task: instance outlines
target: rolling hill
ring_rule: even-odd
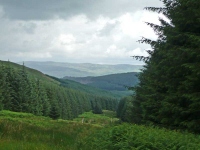
[[[143,67],[140,65],[130,65],[126,64],[112,65],[100,64],[80,63],[75,63],[55,62],[43,62],[29,61],[25,61],[25,66],[35,69],[36,69],[46,74],[60,78],[67,76],[76,77],[98,76],[113,74],[119,73],[132,72],[140,72],[140,69]],[[18,62],[18,64],[22,64],[22,62]]]
[[[126,96],[132,94],[132,91],[128,91],[127,87],[131,87],[135,86],[138,82],[137,74],[139,73],[135,72],[130,72],[128,73],[124,73],[107,75],[103,76],[93,77],[64,77],[64,79],[68,79],[71,80],[87,85],[104,90],[106,90],[119,95],[121,97]]]
[[[77,81],[72,80],[68,79],[64,79],[63,77],[63,79],[54,77],[52,76],[50,76],[46,75],[49,77],[59,82],[61,86],[72,89],[78,91],[86,93],[93,95],[99,96],[103,96],[112,98],[116,98],[118,99],[131,94],[128,93],[130,92],[127,92],[123,93],[123,94],[119,92],[119,94],[117,91],[115,92],[110,91],[105,89],[103,89],[89,85],[83,84]]]

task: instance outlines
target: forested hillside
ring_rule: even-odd
[[[58,78],[46,75],[49,77],[59,82],[61,86],[72,89],[87,93],[92,95],[101,96],[113,98],[115,98],[119,99],[120,97],[120,95],[116,93],[116,94],[113,93],[107,90],[104,90],[99,88],[84,84],[79,83],[78,81],[73,81],[71,78],[70,80],[66,79]]]
[[[111,97],[107,97],[99,95],[90,94],[86,92],[82,92],[61,86],[59,81],[54,80],[54,79],[47,76],[38,71],[28,68],[23,65],[18,65],[11,62],[7,62],[1,61],[0,68],[0,109],[9,110],[19,112],[25,112],[32,113],[38,115],[49,116],[54,119],[58,118],[67,119],[71,119],[86,111],[95,110],[96,108],[100,109],[115,110],[117,105],[117,100]]]
[[[160,17],[160,25],[149,23],[147,23],[155,32],[158,36],[158,40],[154,41],[150,39],[142,38],[139,42],[150,44],[153,50],[148,50],[149,56],[147,57],[139,56],[135,56],[136,59],[143,60],[146,64],[142,72],[139,76],[140,83],[134,88],[136,93],[133,99],[133,104],[132,113],[133,117],[132,121],[139,123],[149,124],[153,124],[173,129],[184,129],[193,132],[200,133],[200,55],[200,0],[176,0],[172,1],[168,0],[162,0],[164,4],[165,8],[159,8],[149,7],[145,9],[155,12],[161,13],[169,20],[167,21]]]
[[[136,72],[130,72],[128,73],[124,73],[107,75],[103,76],[91,77],[64,77],[64,79],[67,79],[79,82],[80,83],[94,87],[109,91],[113,93],[119,95],[117,96],[122,97],[127,96],[132,94],[132,90],[131,93],[128,89],[128,87],[130,87],[134,86],[138,84],[138,79],[137,77],[138,73]]]

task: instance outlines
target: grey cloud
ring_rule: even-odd
[[[45,20],[52,19],[56,17],[63,18],[68,18],[75,15],[83,14],[87,15],[90,19],[94,19],[100,15],[106,16],[111,18],[119,16],[121,14],[128,12],[132,12],[143,9],[144,7],[149,6],[161,6],[161,2],[158,0],[142,0],[138,1],[132,0],[56,0],[4,0],[0,0],[0,5],[2,5],[6,16],[11,19],[26,20]]]
[[[20,26],[22,29],[23,30],[27,33],[30,34],[34,34],[34,32],[37,26],[35,23],[27,23],[25,24],[20,24]]]
[[[8,60],[7,59],[18,61],[27,60],[42,60],[65,61],[107,63],[132,63],[132,58],[128,56],[128,58],[121,58],[105,56],[105,52],[110,46],[115,45],[119,49],[126,52],[131,51],[139,47],[143,50],[148,46],[134,42],[141,38],[139,37],[131,37],[123,33],[120,29],[119,23],[116,18],[112,19],[112,17],[119,17],[119,15],[128,12],[133,12],[137,10],[141,10],[144,6],[151,6],[150,2],[152,2],[152,6],[160,2],[157,0],[139,0],[141,1],[126,0],[49,0],[0,0],[0,12],[0,16],[7,16],[7,18],[0,18],[0,52],[1,54],[0,59]],[[70,45],[74,51],[68,53],[67,45],[59,45],[59,38],[61,34],[65,35],[72,34],[75,38],[74,43]],[[108,23],[104,26],[99,26],[97,18],[100,14],[111,18],[103,18],[103,21],[110,22],[117,21],[113,23]],[[75,16],[68,20],[59,19],[55,20],[51,20],[56,16],[62,18],[68,18],[72,16]],[[74,15],[83,14],[87,15],[91,19],[95,20],[89,20],[84,16],[76,16]],[[113,35],[119,35],[119,39],[115,40]],[[101,31],[98,30],[103,27]],[[2,7],[4,11],[1,11]]]
[[[103,27],[104,28],[100,30],[98,34],[100,36],[109,36],[107,35],[111,34],[112,31],[117,27],[119,23],[117,22],[114,23],[110,24],[112,23],[108,23]]]

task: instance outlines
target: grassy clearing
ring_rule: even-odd
[[[78,118],[75,118],[74,121],[81,122],[88,124],[92,124],[102,126],[109,125],[114,123],[120,119],[116,118],[116,113],[112,111],[107,110],[103,110],[103,114],[94,114],[91,112],[86,112],[78,116]]]
[[[135,150],[200,150],[200,135],[194,135],[190,133],[175,131],[173,131],[151,127],[142,126],[130,124],[124,124],[118,125],[111,123],[111,118],[116,121],[118,121],[114,119],[116,113],[109,111],[104,111],[104,114],[98,115],[92,114],[91,112],[87,112],[81,115],[76,119],[72,121],[58,120],[52,120],[46,117],[40,117],[25,113],[18,113],[7,111],[0,111],[0,149],[3,150],[130,150],[128,149]],[[82,123],[82,117],[84,117],[84,123]],[[89,123],[93,118],[95,121]],[[86,124],[86,119],[88,121]],[[108,125],[112,124],[112,126]]]
[[[35,116],[31,114],[22,113],[18,113],[7,111],[0,111],[0,150],[28,150],[28,149],[33,150],[39,149],[40,150],[72,150],[77,149],[77,143],[84,137],[90,134],[99,127],[93,126],[89,124],[83,124],[78,122],[74,122],[61,120],[54,121],[49,118]]]

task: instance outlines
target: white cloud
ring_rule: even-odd
[[[73,44],[76,40],[76,38],[71,34],[62,34],[59,36],[59,40],[61,44],[62,45]]]
[[[22,52],[24,53],[20,52],[15,55],[15,56],[20,58],[23,57],[25,58],[28,57],[33,59],[38,58],[40,59],[43,58],[41,59],[46,58],[52,58],[52,55],[48,52],[43,53],[39,52],[40,53],[36,52]]]
[[[147,52],[143,50],[140,49],[142,48],[137,48],[133,50],[132,50],[127,53],[127,55],[132,56],[148,56]]]
[[[104,62],[111,62],[111,58],[113,63],[132,63],[133,61],[129,56],[138,55],[147,55],[145,51],[149,46],[143,44],[139,45],[136,41],[140,39],[142,35],[149,38],[156,38],[153,30],[144,23],[145,21],[149,22],[158,23],[158,15],[144,11],[127,12],[123,14],[113,17],[112,18],[104,15],[99,15],[94,19],[90,19],[86,14],[74,15],[67,19],[59,19],[59,17],[53,19],[45,20],[12,20],[1,16],[4,16],[4,11],[2,7],[0,7],[0,52],[1,52],[0,59],[6,60],[9,59],[13,59],[10,61],[27,60],[43,60],[60,61],[83,62],[89,62],[93,63]]]
[[[133,38],[138,38],[138,36],[146,36],[150,38],[156,38],[156,37],[152,29],[147,27],[147,25],[143,22],[152,22],[158,24],[158,15],[154,13],[150,13],[145,11],[137,11],[137,12],[133,14],[129,13],[124,14],[124,15],[119,18],[120,26],[120,28],[124,34],[129,36]]]

